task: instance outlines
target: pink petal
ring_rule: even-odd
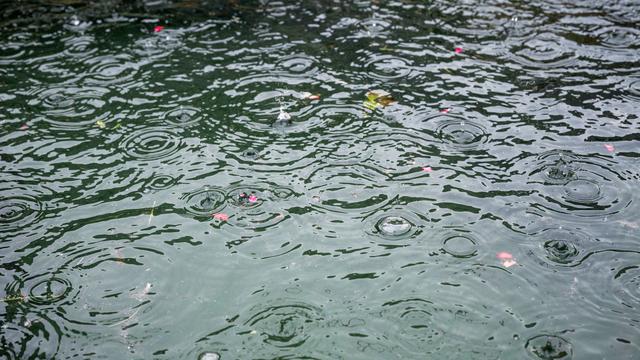
[[[513,255],[507,252],[498,252],[496,256],[498,259],[505,260],[511,260],[513,259]]]
[[[158,25],[159,26],[155,26],[153,31],[156,33],[158,33],[164,30],[164,26]]]
[[[451,110],[451,108],[444,108],[440,110],[441,113],[445,113],[445,114],[450,112]]]
[[[456,51],[454,52],[458,54],[463,52],[463,49],[461,47],[457,47],[453,50]]]
[[[422,171],[427,172],[432,172],[433,170],[432,168],[427,166],[428,167],[422,167]]]
[[[227,214],[221,213],[216,213],[212,215],[213,218],[217,220],[224,221],[228,221],[229,217]]]
[[[615,147],[613,145],[609,144],[604,144],[604,146],[608,152],[613,152],[615,151]]]
[[[27,130],[29,128],[27,124],[22,124],[24,125],[21,125],[19,129],[22,130]]]
[[[508,268],[509,267],[510,267],[517,264],[516,261],[512,260],[504,260],[502,263],[503,266]]]
[[[258,200],[256,196],[254,195],[250,195],[248,200],[249,200],[250,203],[253,203],[257,201]]]
[[[320,98],[320,96],[318,95],[312,95],[308,96],[308,99],[313,100],[319,100]]]

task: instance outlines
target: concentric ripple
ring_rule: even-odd
[[[300,54],[292,54],[294,55],[285,56],[279,59],[275,67],[288,75],[301,76],[306,76],[306,77],[314,75],[318,70],[315,59],[309,56],[304,55]]]
[[[79,58],[83,58],[88,56],[96,52],[97,48],[93,46],[95,39],[91,36],[85,35],[80,36],[74,36],[68,39],[65,43],[65,48],[64,52],[67,56]]]
[[[350,104],[343,105],[327,104],[319,104],[321,105],[311,107],[309,110],[299,115],[307,123],[320,125],[327,134],[333,136],[337,136],[342,134],[351,135],[359,132],[366,128],[366,120],[362,115],[362,109],[358,106]]]
[[[640,265],[629,265],[621,268],[615,273],[614,280],[616,283],[616,289],[614,292],[615,296],[619,299],[621,303],[627,307],[636,309],[640,307]]]
[[[585,179],[576,179],[565,184],[565,200],[570,203],[578,205],[589,205],[596,204],[602,197],[600,186],[596,181]]]
[[[154,160],[165,159],[178,152],[182,144],[180,139],[172,132],[168,129],[160,128],[149,128],[136,131],[132,133],[121,142],[120,147],[129,157],[140,160]]]
[[[530,176],[540,176],[545,184],[554,185],[562,185],[576,179],[577,163],[577,157],[568,151],[553,150],[542,154],[538,157],[537,162],[530,174]]]
[[[291,348],[301,346],[311,338],[310,329],[317,327],[323,318],[321,309],[306,303],[294,301],[287,301],[283,300],[277,305],[257,305],[248,312],[252,315],[244,323],[252,332],[256,332],[261,337],[262,342],[278,348]]]
[[[183,43],[180,38],[175,35],[177,34],[165,35],[155,34],[151,36],[139,39],[135,42],[134,53],[143,57],[154,57],[170,55],[172,51],[183,45]]]
[[[625,49],[637,47],[640,45],[640,30],[634,28],[628,27],[613,26],[604,28],[597,32],[596,35],[600,40],[603,45],[612,48],[616,48]]]
[[[431,301],[420,298],[411,298],[409,299],[397,300],[386,302],[383,306],[385,315],[399,328],[399,333],[400,337],[411,342],[428,343],[436,343],[440,341],[446,336],[446,332],[433,316],[437,308]]]
[[[573,349],[571,343],[561,337],[553,335],[539,335],[527,340],[525,347],[529,355],[534,359],[549,360],[561,359],[566,360],[572,359],[573,353]]]
[[[67,87],[53,87],[45,90],[37,94],[37,98],[30,101],[28,105],[40,105],[43,111],[45,121],[59,128],[72,129],[83,128],[94,125],[96,118],[99,118],[98,112],[105,104],[104,97],[110,92],[106,89],[98,87],[81,87],[69,86]]]
[[[366,33],[367,36],[375,36],[384,35],[389,28],[391,27],[391,23],[385,20],[377,18],[366,18],[368,19],[361,20],[358,24]]]
[[[127,83],[136,75],[138,69],[138,65],[132,61],[131,57],[126,55],[113,56],[107,55],[87,59],[85,62],[90,66],[88,73],[87,82],[91,84],[107,85]]]
[[[538,246],[535,253],[545,266],[572,267],[579,265],[582,260],[586,255],[593,244],[593,239],[581,231],[576,229],[554,228],[549,228],[541,231],[535,235]]]
[[[224,208],[226,199],[226,192],[222,189],[214,187],[204,187],[193,192],[185,194],[181,197],[184,203],[184,209],[190,214],[195,216],[208,217],[213,213],[219,212]]]
[[[437,137],[451,149],[461,151],[469,151],[477,149],[487,142],[489,138],[487,131],[480,125],[472,121],[468,120],[451,117],[447,117],[447,119],[441,121],[436,131]]]
[[[573,47],[569,41],[553,33],[540,33],[524,40],[512,47],[508,55],[513,61],[526,67],[541,69],[549,69],[572,66],[576,62],[577,58],[575,52],[571,50]]]
[[[344,135],[346,136],[333,136],[323,140],[317,146],[322,152],[327,162],[336,165],[350,165],[362,163],[370,159],[373,154],[373,149],[371,144],[357,136]]]
[[[560,214],[569,214],[584,218],[608,216],[619,212],[632,205],[633,199],[628,197],[623,199],[618,196],[627,188],[632,186],[633,180],[629,182],[618,182],[626,171],[617,169],[610,160],[589,156],[582,156],[562,151],[551,151],[539,156],[530,173],[531,183],[540,183],[545,186],[540,188],[541,201],[531,205],[535,208],[548,210]]]
[[[404,211],[390,211],[380,215],[370,217],[367,221],[368,233],[386,240],[402,240],[415,237],[420,233],[419,226],[419,219],[414,215]]]
[[[71,290],[71,283],[65,279],[57,277],[53,277],[45,280],[42,280],[31,287],[29,291],[29,301],[40,305],[51,304],[59,301],[65,298]]]
[[[449,232],[445,235],[442,241],[442,250],[446,253],[457,258],[469,258],[474,257],[477,253],[478,240],[468,231],[459,230]]]
[[[383,80],[392,80],[404,78],[410,75],[412,69],[409,61],[402,58],[390,55],[374,55],[365,63],[364,67],[367,75],[374,79]]]
[[[6,231],[14,229],[25,228],[38,221],[43,216],[43,204],[36,198],[26,194],[20,195],[12,195],[13,191],[9,190],[1,191],[2,197],[0,200],[0,229]]]
[[[148,185],[151,189],[156,190],[162,190],[167,189],[174,185],[176,181],[174,178],[168,175],[158,175],[153,177],[148,181]]]
[[[180,107],[169,111],[164,114],[164,119],[167,123],[171,125],[182,126],[186,126],[195,124],[199,122],[202,118],[200,109],[194,107],[184,106],[180,106]]]
[[[640,102],[640,78],[634,77],[636,78],[632,77],[628,79],[628,84],[625,90],[624,91],[624,97],[630,100]]]

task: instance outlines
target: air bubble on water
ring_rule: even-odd
[[[70,24],[73,26],[78,26],[80,25],[80,21],[76,15],[74,15],[71,17]]]

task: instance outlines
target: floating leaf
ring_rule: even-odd
[[[373,110],[380,106],[385,107],[392,104],[396,102],[394,98],[393,98],[391,94],[383,90],[371,90],[366,95],[367,100],[364,102],[364,106],[369,109]]]
[[[101,129],[105,129],[106,127],[106,123],[101,120],[97,120],[95,124],[97,124],[95,125]]]

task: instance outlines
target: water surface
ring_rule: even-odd
[[[0,298],[0,353],[4,358],[243,359],[635,359],[640,353],[639,147],[640,131],[640,5],[633,1],[324,1],[154,2],[103,7],[78,1],[5,3],[0,34]]]

